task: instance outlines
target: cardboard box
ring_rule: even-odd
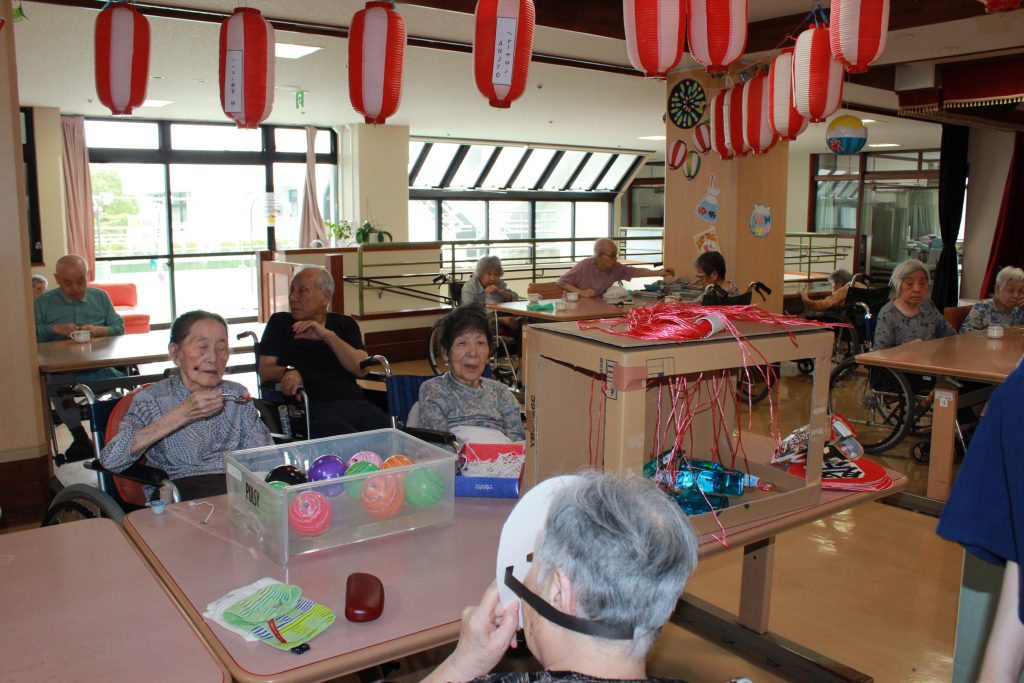
[[[735,402],[693,410],[693,421],[682,445],[692,457],[705,459],[715,449],[728,457],[737,447],[737,432],[749,467],[739,458],[736,465],[775,484],[774,491],[750,491],[719,515],[724,524],[743,523],[816,504],[820,495],[821,455],[826,433],[827,391],[833,341],[832,329],[809,326],[778,328],[762,323],[737,323],[748,343],[745,348],[724,331],[708,339],[681,343],[649,341],[614,335],[598,329],[580,330],[575,322],[532,325],[528,328],[526,367],[527,407],[527,454],[522,492],[544,479],[594,466],[615,473],[641,473],[643,464],[651,457],[659,414],[664,423],[672,408],[669,378],[685,377],[705,401],[716,393],[711,375],[743,366],[811,358],[816,363],[809,412],[810,440],[807,479],[796,478],[768,465],[775,444],[771,439],[746,433],[746,424],[737,424]],[[718,528],[710,514],[690,519],[700,534]],[[672,427],[661,444],[669,444],[676,434]],[[719,414],[732,429],[720,429]]]

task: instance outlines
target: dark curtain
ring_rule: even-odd
[[[1024,262],[1024,232],[1021,228],[1024,224],[1024,133],[1018,132],[1015,137],[1014,151],[1012,155],[999,214],[996,224],[988,263],[980,294],[980,298],[986,298],[993,292],[996,276],[1002,267],[1011,265],[1020,267]]]
[[[940,230],[943,246],[935,273],[932,295],[932,299],[941,312],[947,306],[956,306],[959,299],[958,279],[957,275],[958,263],[956,244],[962,216],[968,168],[968,151],[969,131],[967,127],[943,124],[941,139],[941,152],[938,200]]]

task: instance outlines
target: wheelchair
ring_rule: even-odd
[[[288,397],[281,392],[278,383],[258,381],[258,397],[251,400],[270,431],[275,443],[308,439],[311,432],[309,402],[305,391],[300,387],[294,397]],[[251,337],[258,379],[259,357],[259,340],[255,332],[247,331],[237,335],[236,340]]]
[[[855,274],[851,281],[851,285],[847,292],[846,301],[842,308],[822,311],[812,319],[843,324],[835,327],[835,342],[833,352],[833,363],[838,364],[850,357],[870,350],[870,341],[873,337],[875,321],[880,310],[889,300],[890,287],[871,287],[870,278],[863,274]],[[813,371],[813,361],[799,361],[797,366],[805,375]]]
[[[736,392],[739,399],[746,403],[758,403],[768,396],[772,386],[773,378],[777,378],[779,370],[778,364],[773,364],[773,370],[769,370],[767,366],[756,366],[737,372]],[[730,296],[726,290],[715,284],[711,284],[705,287],[701,302],[702,306],[743,306],[752,304],[755,291],[764,302],[773,291],[763,283],[758,281],[751,281],[743,293]]]

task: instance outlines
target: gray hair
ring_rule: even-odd
[[[333,296],[335,289],[335,283],[332,276],[325,268],[311,265],[302,268],[296,273],[296,277],[301,274],[311,271],[317,271],[317,276],[316,280],[318,288],[322,291],[326,291],[329,297]]]
[[[48,280],[45,276],[37,274],[31,275],[31,282],[33,285],[38,284],[42,284],[48,288],[49,283]]]
[[[616,255],[618,254],[618,246],[615,241],[610,238],[604,237],[595,241],[593,249],[593,252],[595,256],[600,252],[601,245],[607,245],[612,247],[615,251]]]
[[[89,272],[88,264],[83,257],[72,254],[62,256],[58,259],[55,265],[55,273],[59,273],[62,268],[81,268],[88,276]]]
[[[560,491],[552,502],[534,557],[541,582],[556,568],[561,569],[573,584],[579,616],[610,625],[634,629],[634,637],[627,656],[642,660],[656,641],[661,628],[673,612],[688,577],[697,564],[697,538],[688,520],[677,504],[650,482],[639,477],[619,477],[588,471],[581,474],[583,480]],[[611,647],[617,641],[607,641]]]
[[[835,269],[829,276],[829,281],[834,284],[845,285],[851,282],[853,276],[850,272],[844,269]]]
[[[1024,281],[1024,272],[1021,268],[1010,266],[1008,266],[1001,269],[996,276],[995,287],[1000,289],[1008,283],[1013,282]]]
[[[898,295],[903,281],[918,271],[924,271],[927,281],[930,285],[930,274],[926,267],[920,260],[914,259],[908,259],[896,266],[890,279],[890,284],[895,290]]]
[[[503,267],[500,257],[493,255],[488,255],[479,259],[476,265],[475,273],[477,277],[487,273],[495,273],[499,275],[503,275]]]

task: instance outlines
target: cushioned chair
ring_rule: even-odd
[[[93,282],[90,286],[103,290],[108,294],[115,309],[122,317],[124,321],[126,334],[146,333],[150,331],[150,315],[136,311],[138,304],[137,288],[135,284],[122,282],[114,283],[107,283]]]
[[[963,323],[973,306],[967,305],[966,306],[946,307],[943,311],[944,317],[958,334]]]

